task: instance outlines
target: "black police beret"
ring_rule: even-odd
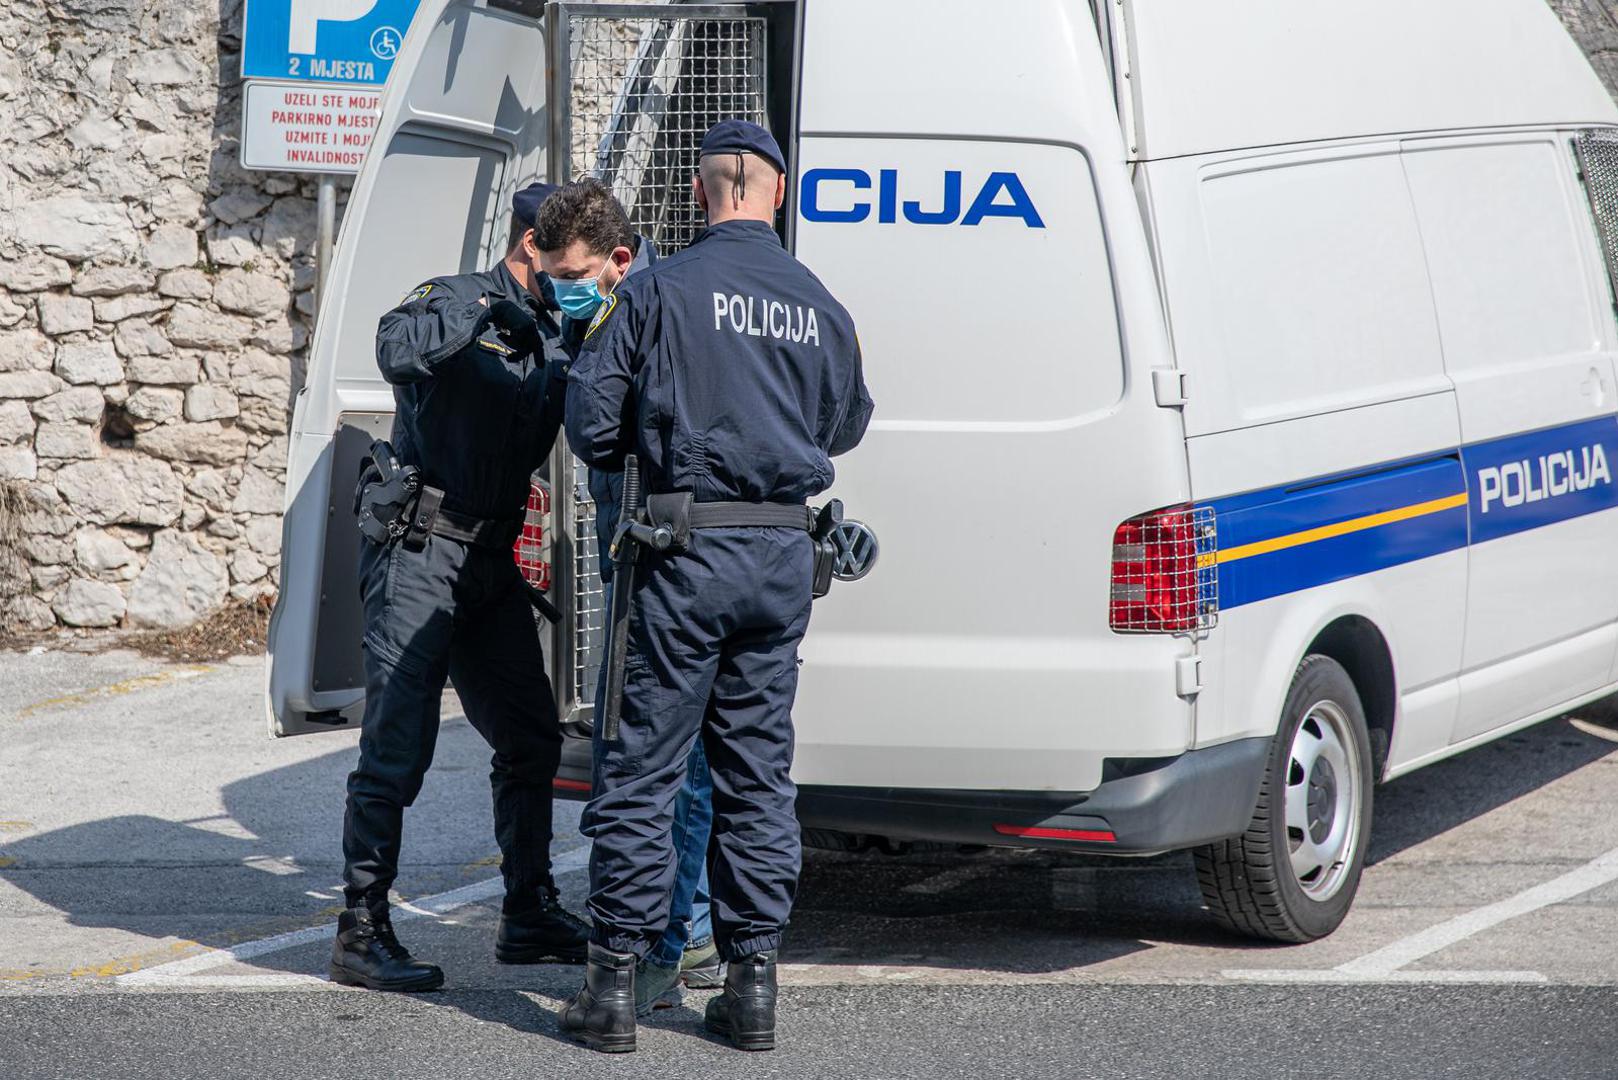
[[[737,119],[728,119],[715,124],[706,134],[700,147],[700,156],[724,153],[750,153],[759,155],[773,164],[778,171],[786,173],[784,157],[776,140],[766,129],[754,123]]]
[[[534,227],[540,207],[547,198],[559,189],[557,185],[541,182],[534,182],[516,192],[512,201],[513,214],[530,227]]]

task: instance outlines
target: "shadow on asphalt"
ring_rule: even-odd
[[[1541,788],[1618,750],[1618,730],[1607,738],[1584,731],[1564,717],[1542,723],[1389,782],[1378,789],[1368,863],[1373,865]],[[1606,725],[1589,725],[1598,730],[1607,731]]]
[[[446,995],[431,994],[417,995],[417,1000],[437,1006],[454,1008],[481,1022],[501,1026],[518,1033],[543,1037],[571,1045],[571,1040],[561,1033],[553,1008],[538,1006],[522,993],[514,990],[493,993],[471,994],[458,994],[451,998]]]
[[[4,872],[8,882],[67,915],[75,926],[119,928],[152,938],[174,937],[220,948],[334,919],[341,905],[341,833],[347,777],[358,757],[351,743],[336,751],[229,783],[219,793],[225,814],[217,819],[178,822],[141,814],[108,818],[6,842],[4,852],[16,864]],[[406,818],[400,889],[417,897],[467,885],[498,874],[488,783],[489,748],[463,718],[446,716],[427,786]],[[254,958],[253,966],[271,970],[306,971],[281,952]],[[171,762],[173,784],[186,784],[184,761]]]
[[[1267,947],[1220,931],[1204,914],[1187,854],[1121,861],[1040,851],[992,849],[975,852],[933,851],[901,856],[808,852],[785,960],[837,968],[909,966],[1033,975],[1096,965],[1166,942],[1240,951]],[[115,817],[9,842],[4,853],[16,860],[5,879],[82,926],[116,927],[151,938],[175,937],[220,946],[330,919],[335,904],[344,781],[355,752],[345,749],[232,783],[221,794],[230,816],[258,840],[211,831],[209,823],[181,823],[148,816]],[[1371,860],[1383,860],[1542,787],[1615,751],[1613,742],[1557,719],[1380,788]],[[473,861],[495,850],[488,817],[487,748],[462,721],[457,732],[445,731],[430,796],[407,815],[405,857],[431,844],[451,852],[432,870],[407,865],[400,883],[419,895],[471,883],[496,873],[491,860]],[[483,977],[466,957],[479,957],[489,978],[496,976],[489,950],[494,912],[476,906],[431,929],[433,953],[454,961],[464,975]],[[545,1009],[504,1003],[484,1019],[555,1037],[554,1021]],[[555,997],[577,986],[578,968],[541,968],[504,974],[523,978],[535,993]],[[250,963],[265,970],[309,972],[322,962],[305,948],[255,957]],[[329,835],[322,871],[278,866],[263,853],[318,846]],[[407,941],[426,934],[427,924],[413,922]],[[575,901],[583,884],[576,874],[568,895]],[[175,762],[176,782],[183,782],[184,762]]]

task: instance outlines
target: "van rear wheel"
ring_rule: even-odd
[[[1312,941],[1333,932],[1348,913],[1360,880],[1372,816],[1371,752],[1363,708],[1354,684],[1340,664],[1326,656],[1310,655],[1299,665],[1287,698],[1251,823],[1243,835],[1196,849],[1194,859],[1204,901],[1217,920],[1230,930],[1256,938],[1293,943]]]

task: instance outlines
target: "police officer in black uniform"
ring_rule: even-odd
[[[341,915],[330,967],[333,981],[383,990],[430,990],[443,984],[439,967],[413,959],[390,927],[388,894],[397,872],[404,809],[415,800],[433,756],[445,678],[452,679],[470,722],[491,746],[494,817],[506,890],[496,943],[496,958],[507,963],[584,959],[588,930],[582,921],[561,907],[550,871],[552,787],[562,738],[530,592],[511,555],[529,497],[531,474],[546,461],[561,423],[566,361],[559,344],[559,328],[546,310],[532,223],[550,186],[535,184],[517,193],[513,205],[513,243],[505,259],[487,272],[437,278],[423,284],[380,320],[376,359],[397,400],[391,442],[374,448],[378,463],[362,482],[360,578],[365,617],[366,701],[358,766],[349,778],[344,833],[346,911]]]
[[[785,164],[777,143],[758,125],[726,120],[707,133],[694,189],[709,226],[689,248],[628,279],[601,310],[570,375],[565,422],[572,450],[593,468],[620,469],[635,454],[649,497],[647,523],[668,523],[676,541],[665,552],[646,547],[614,587],[633,574],[620,733],[613,741],[597,729],[596,792],[585,818],[594,843],[590,865],[592,930],[585,986],[560,1012],[564,1029],[602,1051],[635,1049],[634,966],[666,924],[675,863],[670,834],[672,808],[694,740],[702,738],[712,772],[714,813],[710,876],[716,943],[729,964],[724,991],[709,1003],[705,1023],[744,1050],[774,1047],[776,954],[796,889],[801,854],[791,767],[798,645],[809,623],[814,568],[813,517],[804,502],[833,482],[832,457],[857,445],[872,414],[852,319],[810,271],[785,252],[771,224],[785,194]]]

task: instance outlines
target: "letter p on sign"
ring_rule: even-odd
[[[320,22],[350,22],[365,17],[376,5],[379,0],[290,0],[290,23],[288,41],[288,53],[310,55],[316,53],[317,28]]]

